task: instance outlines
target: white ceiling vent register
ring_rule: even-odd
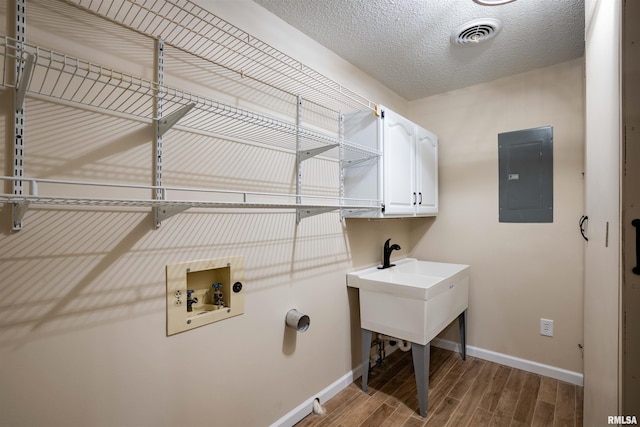
[[[500,21],[490,18],[483,19],[479,19],[467,22],[454,30],[450,38],[452,44],[463,46],[472,46],[487,41],[495,36],[500,32],[502,25]]]
[[[474,2],[479,4],[482,5],[492,6],[501,5],[513,2],[514,0],[474,0]]]

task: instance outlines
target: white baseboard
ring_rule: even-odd
[[[310,397],[291,411],[271,425],[271,427],[290,427],[294,425],[312,412],[314,399],[318,398],[321,404],[323,404],[351,384],[362,375],[361,370],[363,366],[359,365],[357,367],[340,378],[318,393]]]
[[[467,345],[467,355],[481,359],[486,360],[522,370],[556,379],[580,386],[583,386],[584,381],[583,374],[528,360],[472,346]],[[436,338],[431,341],[431,345],[456,352],[460,352],[460,346],[457,342]]]
[[[583,387],[583,374],[500,353],[472,346],[467,345],[467,355],[489,361],[567,382]],[[329,400],[361,376],[361,364],[315,395],[309,398],[271,425],[271,427],[291,427],[312,412],[314,399],[318,398],[322,404]],[[460,352],[459,344],[452,341],[436,338],[430,342],[433,346],[456,352]]]

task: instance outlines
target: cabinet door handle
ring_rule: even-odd
[[[413,192],[413,205],[416,205],[417,203],[417,197],[416,192]]]
[[[630,223],[635,227],[636,231],[636,248],[635,246],[636,252],[636,266],[632,268],[632,272],[637,275],[640,275],[640,219],[635,219]]]
[[[422,194],[421,192],[417,193],[419,194],[419,203],[421,206],[423,199]]]

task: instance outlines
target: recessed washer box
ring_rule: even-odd
[[[168,336],[245,313],[244,312],[244,257],[229,257],[223,258],[179,263],[166,266],[167,330]]]

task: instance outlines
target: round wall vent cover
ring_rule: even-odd
[[[475,0],[473,1],[481,5],[494,6],[501,5],[513,2],[514,0]]]
[[[467,22],[456,29],[451,35],[450,39],[452,44],[463,46],[472,46],[486,41],[496,36],[500,32],[502,25],[500,21],[490,18],[486,18],[484,19],[479,19]]]

